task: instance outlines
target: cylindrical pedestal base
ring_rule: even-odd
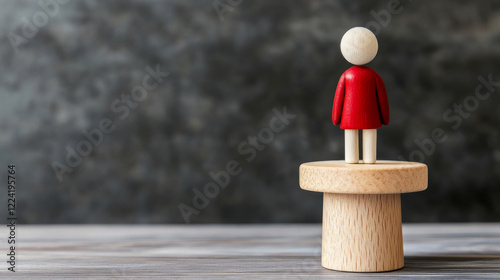
[[[322,241],[322,266],[329,269],[344,271],[361,272],[377,272],[395,270],[404,267],[404,261],[400,194],[350,194],[324,193]]]

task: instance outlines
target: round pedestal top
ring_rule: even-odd
[[[362,163],[354,164],[349,164],[342,160],[334,161],[320,161],[304,163],[300,165],[299,172],[299,183],[301,188],[305,190],[320,192],[337,193],[362,194],[383,194],[415,192],[425,190],[428,184],[427,167],[425,164],[414,162],[378,160],[373,164],[366,164]]]

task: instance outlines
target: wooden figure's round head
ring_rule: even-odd
[[[354,27],[347,31],[342,38],[340,46],[342,54],[346,60],[352,64],[357,65],[363,65],[368,63],[374,59],[377,53],[378,49],[378,44],[377,40],[375,36],[369,29],[362,27]]]

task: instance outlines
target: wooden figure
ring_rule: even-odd
[[[386,92],[382,80],[376,72],[362,65],[371,61],[376,56],[378,44],[375,36],[367,28],[355,27],[347,32],[342,39],[341,50],[345,58],[351,63],[357,65],[347,70],[341,77],[336,91],[332,115],[333,123],[345,129],[346,153],[346,160],[310,162],[301,164],[299,170],[299,184],[302,189],[317,192],[323,192],[322,266],[326,268],[343,271],[362,272],[379,272],[399,269],[404,266],[400,193],[423,191],[427,188],[428,175],[427,166],[421,163],[380,160],[376,162],[376,129],[389,122],[389,109]],[[350,164],[358,162],[358,129],[363,129],[363,161],[370,164]]]
[[[345,130],[345,161],[348,163],[359,163],[359,155],[358,130],[363,129],[363,162],[373,164],[376,160],[376,138],[377,134],[376,129],[389,123],[389,107],[388,100],[384,84],[380,76],[373,70],[363,65],[369,63],[376,56],[378,48],[378,43],[374,34],[368,29],[361,27],[354,27],[345,33],[341,41],[341,51],[346,60],[355,65],[343,73],[338,83],[335,95],[332,113],[332,121],[335,126],[340,124],[340,128]]]

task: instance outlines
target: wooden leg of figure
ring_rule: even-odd
[[[363,151],[363,162],[365,163],[372,164],[376,162],[376,158],[377,136],[377,130],[375,129],[363,129],[362,131]]]
[[[357,129],[345,129],[345,162],[354,164],[359,162],[359,134]]]

